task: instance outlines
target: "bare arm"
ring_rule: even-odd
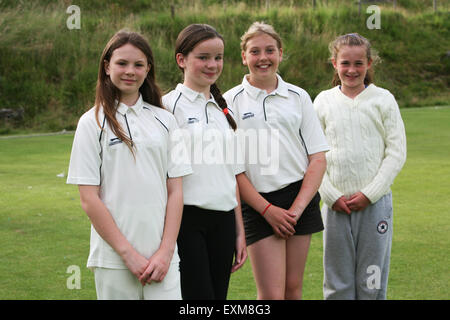
[[[297,222],[301,215],[316,193],[321,183],[324,174],[326,169],[326,160],[324,152],[319,152],[308,156],[309,164],[304,177],[301,188],[289,211],[296,214],[295,220],[296,218]]]
[[[132,246],[118,228],[113,218],[99,196],[99,186],[85,185],[79,185],[79,189],[81,202],[81,206],[88,216],[97,233],[114,249],[123,260],[128,269],[138,278],[145,270],[148,263],[147,259],[138,253]]]
[[[242,216],[241,204],[240,200],[239,187],[236,183],[236,196],[238,204],[234,210],[235,214],[236,232],[236,244],[235,261],[230,272],[234,272],[244,265],[245,260],[246,262],[247,254],[246,248],[245,231]]]

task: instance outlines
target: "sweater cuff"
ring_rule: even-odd
[[[318,189],[323,202],[324,203],[330,208],[331,208],[338,199],[344,195],[344,194],[336,190],[329,189],[322,187]]]
[[[372,204],[378,201],[379,199],[390,191],[390,188],[383,185],[369,184],[369,185],[362,189],[361,192],[369,199]]]

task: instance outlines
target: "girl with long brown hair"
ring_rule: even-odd
[[[122,30],[115,34],[106,46],[100,60],[96,94],[96,105],[80,117],[74,139],[67,182],[78,185],[82,207],[92,222],[90,248],[87,266],[94,270],[97,295],[98,299],[181,299],[176,240],[180,224],[182,208],[182,176],[191,173],[189,159],[175,159],[170,155],[174,148],[183,148],[185,142],[172,139],[178,127],[173,116],[161,107],[161,94],[155,79],[155,64],[150,46],[140,34]]]

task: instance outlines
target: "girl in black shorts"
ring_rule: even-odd
[[[301,299],[303,274],[312,233],[322,231],[323,227],[319,205],[320,198],[317,192],[326,168],[325,152],[329,149],[309,96],[303,89],[285,82],[277,73],[278,65],[282,61],[283,53],[280,37],[270,25],[258,22],[253,24],[243,36],[241,44],[243,64],[249,68],[249,74],[245,76],[241,84],[230,90],[224,96],[238,123],[238,128],[244,136],[246,172],[237,176],[241,199],[247,204],[242,208],[247,244],[258,293],[258,299]]]

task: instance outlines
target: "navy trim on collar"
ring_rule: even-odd
[[[169,130],[167,126],[157,117],[151,109],[145,106],[144,105],[143,109],[150,111],[156,120],[165,128],[168,133],[169,131]]]
[[[233,104],[238,95],[242,93],[243,91],[244,93],[244,89],[243,87],[240,91],[235,94],[232,100]]]
[[[176,113],[175,112],[176,107],[179,100],[182,95],[182,92],[180,92],[175,102],[173,107],[172,114]]]

